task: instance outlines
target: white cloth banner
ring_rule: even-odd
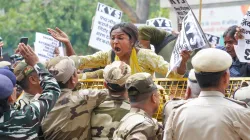
[[[238,58],[240,62],[245,62],[249,63],[250,61],[250,7],[247,12],[242,21],[241,26],[243,29],[243,33],[244,39],[238,40],[238,45],[235,46],[235,51]]]
[[[89,46],[102,51],[107,51],[111,49],[110,42],[110,31],[112,27],[116,24],[121,22],[122,12],[123,11],[118,10],[101,3],[98,3],[95,16],[94,22],[90,38],[89,42]]]
[[[206,40],[206,38],[203,32],[199,26],[199,24],[195,18],[195,17],[191,10],[190,10],[186,16],[184,18],[182,24],[182,30],[181,30],[176,42],[175,46],[172,53],[170,61],[169,71],[166,77],[168,77],[169,73],[179,66],[182,60],[181,56],[180,55],[181,51],[184,50],[192,51],[196,49],[208,47],[209,46]]]
[[[52,37],[48,35],[42,33],[38,33],[37,31],[36,35],[36,39],[34,44],[35,48],[35,52],[38,57],[40,62],[45,62],[54,57],[54,52],[56,47],[58,47],[60,54],[60,56],[64,56],[64,52],[63,47],[59,44],[61,43]]]

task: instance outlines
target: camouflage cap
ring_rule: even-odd
[[[126,82],[125,87],[126,87],[128,91],[128,95],[132,96],[140,94],[148,93],[153,91],[157,89],[157,87],[153,80],[151,75],[148,73],[138,73],[131,75]],[[135,88],[136,90],[136,91],[134,90]]]
[[[16,77],[16,80],[20,82],[21,81],[32,72],[34,71],[34,68],[26,63],[27,62],[21,61],[14,67],[14,73]]]
[[[76,69],[75,66],[75,64],[73,60],[66,56],[58,56],[53,58],[46,63],[46,67],[49,71],[55,78],[58,82],[62,82],[64,84],[69,80],[74,73]]]
[[[73,60],[75,64],[75,67],[78,69],[80,65],[80,61],[81,61],[80,57],[76,55],[71,55],[73,56],[68,57]]]
[[[106,66],[103,72],[103,76],[106,82],[109,83],[113,84],[117,84],[121,86],[123,86],[128,78],[131,74],[131,70],[130,66],[125,63],[126,62],[119,61],[115,61],[111,64]]]

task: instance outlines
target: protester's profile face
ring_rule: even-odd
[[[226,49],[226,50],[232,57],[236,57],[236,54],[234,49],[234,45],[238,44],[237,43],[237,41],[233,38],[228,35],[224,37],[224,42]]]
[[[132,44],[130,39],[128,35],[119,28],[114,30],[111,33],[110,41],[111,45],[112,48],[115,53],[118,57],[121,57],[131,52],[132,48]]]

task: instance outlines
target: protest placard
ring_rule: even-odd
[[[54,52],[56,47],[58,47],[60,55],[61,56],[65,55],[64,54],[63,48],[61,44],[60,46],[61,43],[52,37],[48,35],[42,33],[38,33],[37,31],[36,35],[36,39],[34,44],[35,48],[35,52],[38,57],[40,62],[45,62],[54,57]]]
[[[168,76],[170,72],[174,70],[175,68],[179,66],[182,60],[181,56],[180,55],[181,51],[184,50],[192,51],[196,49],[202,48],[209,47],[208,43],[205,36],[203,32],[199,26],[200,26],[191,10],[190,10],[186,16],[184,18],[182,24],[182,30],[181,30],[176,42],[176,43],[171,56],[169,68],[169,71],[166,77]]]
[[[171,20],[167,19],[168,18],[158,17],[160,18],[156,18],[150,19],[146,21],[146,25],[151,26],[153,26],[159,29],[162,29],[166,31],[171,33],[173,29],[172,26]]]
[[[169,1],[176,12],[178,16],[179,20],[179,23],[182,23],[182,21],[187,14],[191,9],[189,5],[186,0],[169,0]]]
[[[94,22],[89,42],[89,46],[90,46],[96,49],[104,51],[107,51],[111,49],[110,42],[110,31],[112,27],[116,24],[121,22],[122,12],[119,10],[113,8],[101,3],[98,3],[95,16]]]
[[[240,62],[245,62],[250,63],[250,7],[247,12],[242,21],[241,26],[243,30],[243,33],[242,31],[244,38],[239,40],[238,41],[238,45],[235,46],[235,51],[238,58]]]
[[[219,44],[220,38],[220,37],[209,34],[205,33],[205,35],[209,43],[213,45]]]

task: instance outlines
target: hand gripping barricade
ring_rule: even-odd
[[[185,78],[176,79],[170,78],[156,78],[158,79],[154,79],[155,83],[161,86],[166,90],[164,91],[160,91],[161,99],[160,103],[161,103],[157,112],[155,113],[154,118],[155,118],[159,121],[162,121],[162,113],[163,107],[165,102],[174,98],[178,98],[183,99],[185,95],[187,84],[187,79]],[[241,86],[246,84],[250,85],[250,77],[242,77],[238,78],[230,78],[230,82],[228,87],[226,90],[226,97],[232,98],[233,95],[235,91],[241,87]],[[102,89],[104,88],[103,83],[103,79],[87,79],[85,80],[81,80],[79,81],[81,86],[79,86],[79,88],[88,89],[88,88],[95,89]]]

